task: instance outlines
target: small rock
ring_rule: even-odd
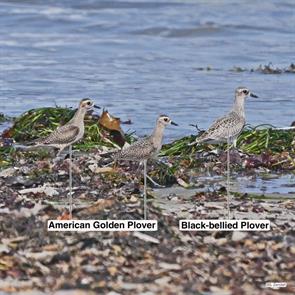
[[[134,203],[138,201],[138,198],[136,196],[132,195],[129,200],[131,203]]]
[[[168,284],[171,280],[173,278],[166,276],[155,280],[155,283],[160,285],[162,286]]]
[[[173,264],[162,262],[160,262],[159,265],[159,267],[167,270],[180,270],[182,269],[180,265],[178,264]]]
[[[159,244],[160,242],[159,240],[147,234],[142,233],[138,232],[134,232],[133,236],[137,238],[146,242],[150,242],[155,244]]]
[[[214,237],[210,236],[206,236],[206,238],[205,236],[203,240],[204,242],[204,243],[208,244],[212,244],[216,242],[216,239]]]
[[[98,166],[97,163],[95,163],[88,166],[88,167],[91,172],[95,172],[95,170],[96,170]]]
[[[100,167],[96,168],[93,172],[98,173],[96,174],[100,173],[104,173],[111,172],[113,171],[113,168],[111,167]]]
[[[46,195],[51,197],[52,196],[60,194],[53,188],[51,187],[42,186],[44,187],[31,188],[25,189],[19,191],[20,194],[27,194],[31,193],[35,194],[40,193],[44,193]]]
[[[215,202],[208,202],[204,204],[205,207],[211,209],[222,209],[220,210],[224,209],[224,206],[220,205],[219,205]]]
[[[182,179],[181,178],[177,178],[177,183],[181,186],[185,188],[191,187],[190,186],[190,185]]]
[[[0,177],[5,178],[11,176],[13,176],[15,171],[17,170],[16,168],[12,167],[5,169],[0,172]]]
[[[217,245],[221,246],[227,244],[228,240],[225,238],[218,238],[220,239],[216,239],[216,241]]]
[[[7,245],[1,244],[0,245],[0,254],[5,253],[9,253],[10,251],[9,247],[5,246]]]
[[[247,233],[246,232],[234,231],[232,235],[232,241],[239,241],[243,239],[247,236]]]

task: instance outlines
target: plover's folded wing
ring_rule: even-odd
[[[209,129],[198,138],[197,139],[198,142],[203,142],[213,140],[220,141],[224,140],[229,137],[229,138],[237,136],[242,130],[245,124],[245,119],[234,112],[230,112],[229,114],[216,120],[209,128]]]
[[[54,131],[48,136],[44,138],[39,139],[35,141],[35,145],[63,145],[70,144],[75,141],[79,133],[79,129],[77,126],[71,125],[65,125],[58,128]]]
[[[150,158],[153,154],[157,152],[157,150],[154,146],[150,138],[149,137],[137,141],[126,148],[124,148],[118,152],[114,154],[113,158],[116,160],[122,160],[139,161]]]
[[[239,116],[236,112],[232,111],[226,115],[216,120],[209,128],[209,129],[202,134],[198,137],[196,139],[193,143],[189,144],[190,146],[193,145],[204,142],[208,142],[215,143],[222,142],[226,141],[228,137],[233,138],[239,135],[243,129],[245,125],[245,117]]]

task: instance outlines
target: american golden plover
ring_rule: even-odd
[[[171,124],[177,126],[177,124],[172,121],[168,116],[164,115],[160,115],[156,121],[156,125],[152,134],[145,138],[139,140],[126,148],[124,148],[118,152],[113,155],[113,159],[116,161],[120,160],[127,161],[134,161],[138,162],[143,163],[144,167],[144,172],[143,170],[144,178],[144,219],[147,219],[147,210],[146,206],[147,198],[146,194],[147,186],[147,177],[154,183],[155,183],[147,174],[147,160],[155,158],[158,154],[162,147],[162,141],[165,127]]]
[[[80,101],[78,109],[71,120],[64,125],[59,127],[55,130],[47,137],[38,139],[34,142],[34,146],[39,147],[49,146],[54,147],[60,149],[56,156],[58,157],[63,150],[67,147],[69,147],[69,196],[69,208],[70,218],[72,218],[72,209],[73,205],[72,200],[72,145],[82,139],[84,135],[84,118],[87,112],[94,107],[99,108],[97,105],[96,107],[90,99],[86,98]]]

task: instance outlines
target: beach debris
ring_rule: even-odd
[[[18,168],[12,167],[10,167],[1,171],[0,172],[0,177],[2,178],[6,178],[10,176],[13,176],[17,169]]]
[[[247,68],[239,66],[235,66],[228,70],[231,72],[241,73],[244,72],[253,72],[264,74],[278,74],[291,73],[291,74],[295,73],[295,64],[293,63],[286,67],[281,67],[283,68],[276,67],[270,62],[269,64],[263,65],[260,64],[259,66],[251,68]],[[208,67],[202,67],[194,68],[194,70],[199,71],[223,71],[223,69],[210,66],[206,66]]]
[[[30,188],[24,189],[17,191],[21,194],[25,194],[23,195],[30,194],[44,194],[50,197],[57,195],[59,195],[58,191],[52,187],[49,187],[45,185],[41,186],[43,187]]]
[[[46,229],[48,219],[70,220],[70,215],[66,209],[68,179],[65,165],[58,163],[54,169],[47,154],[40,157],[40,153],[21,151],[5,147],[0,148],[0,207],[0,292],[18,292],[22,294],[29,292],[41,292],[45,294],[54,290],[65,290],[90,294],[147,294],[151,292],[158,294],[195,294],[213,292],[224,294],[243,294],[246,289],[249,294],[260,294],[267,281],[275,280],[289,283],[286,287],[279,290],[292,294],[291,285],[295,281],[294,270],[295,239],[292,229],[295,225],[294,214],[295,202],[291,195],[288,200],[266,200],[264,196],[234,193],[232,204],[237,217],[247,219],[271,219],[272,230],[264,232],[184,232],[178,230],[178,220],[182,218],[197,219],[223,218],[225,203],[224,185],[213,186],[209,191],[196,180],[205,175],[223,177],[225,165],[224,160],[226,146],[187,146],[196,136],[189,136],[164,146],[160,161],[151,161],[148,172],[157,182],[167,185],[176,184],[180,178],[184,187],[197,187],[196,191],[185,194],[183,187],[180,195],[174,194],[174,190],[160,199],[151,192],[148,199],[150,219],[158,220],[158,232],[94,232],[48,233]],[[142,175],[136,172],[137,166],[126,162],[120,170],[102,166],[103,160],[97,150],[119,148],[109,137],[103,138],[109,132],[98,124],[98,117],[89,116],[86,121],[86,138],[74,148],[79,150],[74,163],[79,168],[73,176],[74,219],[94,219],[137,220],[142,218],[142,200],[139,189],[142,184]],[[266,125],[253,128],[248,125],[239,138],[238,151],[232,154],[234,172],[254,176],[259,173],[284,172],[294,171],[293,130],[277,130],[272,126]],[[40,129],[33,131],[39,136],[41,131],[48,132],[43,112],[36,120],[34,128],[41,124]],[[54,127],[60,123],[62,111],[58,110]],[[33,112],[30,121],[39,113]],[[23,137],[20,131],[16,136]],[[33,137],[25,133],[26,138]]]
[[[236,241],[235,242],[243,240],[246,236],[247,237],[248,234],[246,232],[234,231],[232,234],[232,241]]]
[[[126,142],[125,135],[121,127],[121,122],[120,118],[115,117],[110,114],[107,110],[103,110],[98,122],[101,127],[102,125],[102,127],[110,132],[109,135],[111,138],[111,140],[121,147],[124,146],[125,142]]]
[[[158,220],[158,231],[149,233],[141,232],[106,232],[64,233],[60,232],[48,233],[46,229],[47,219],[69,220],[69,215],[65,208],[67,188],[67,177],[58,174],[50,176],[46,173],[40,175],[47,186],[56,188],[57,194],[48,195],[38,192],[42,187],[36,187],[35,182],[26,183],[26,187],[2,185],[9,177],[0,179],[0,222],[1,226],[0,247],[0,270],[1,278],[0,291],[12,290],[23,294],[31,290],[46,292],[55,288],[62,289],[75,290],[83,285],[85,291],[101,293],[115,292],[121,294],[131,289],[133,293],[150,291],[181,294],[206,292],[208,289],[216,287],[236,292],[237,282],[243,272],[251,282],[252,294],[258,293],[267,276],[275,276],[279,281],[294,282],[294,250],[292,246],[295,242],[294,236],[290,230],[295,224],[291,217],[295,207],[295,201],[291,199],[283,202],[269,203],[267,207],[262,199],[253,201],[249,196],[239,196],[241,205],[249,211],[244,213],[256,220],[263,212],[265,219],[272,219],[272,231],[266,232],[237,233],[225,232],[179,232],[178,227],[178,218],[184,215],[182,211],[189,204],[197,208],[186,212],[191,219],[208,219],[215,215],[220,219],[223,215],[222,206],[225,202],[224,191],[201,192],[187,198],[165,199],[166,206],[171,209],[171,202],[176,202],[173,211],[162,210],[149,198],[150,219]],[[87,168],[80,171],[85,180],[76,180],[79,185],[74,191],[75,206],[73,213],[75,219],[142,219],[142,198],[123,187],[134,178],[127,169],[122,176],[115,173],[97,173]],[[16,168],[12,177],[24,177],[37,167],[47,167],[45,163],[25,163]],[[81,167],[95,163],[95,155],[90,154],[79,159]],[[283,210],[284,215],[268,210],[274,206],[279,210]],[[241,290],[247,288],[247,282],[240,282]],[[27,284],[16,284],[22,280]],[[188,282],[186,286],[178,282]],[[238,206],[233,203],[238,213]],[[19,190],[25,190],[23,195]]]
[[[12,147],[12,146],[14,142],[15,141],[11,138],[7,138],[4,136],[6,136],[4,133],[3,135],[0,139],[0,148],[3,147],[7,148],[8,147]]]
[[[158,244],[161,242],[158,239],[151,236],[150,235],[138,232],[134,232],[133,236],[146,242],[155,243],[153,244]]]
[[[190,184],[186,182],[182,179],[179,177],[176,179],[178,184],[181,186],[185,188],[189,188],[190,186]]]

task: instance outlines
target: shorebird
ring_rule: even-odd
[[[46,137],[38,139],[34,141],[34,147],[43,147],[48,146],[53,147],[59,149],[59,150],[56,156],[57,158],[65,148],[69,146],[69,195],[70,193],[69,202],[69,210],[70,218],[72,218],[72,145],[82,139],[84,135],[84,118],[87,112],[93,108],[100,108],[93,103],[89,98],[85,98],[80,101],[78,109],[71,120],[64,125],[59,127]]]
[[[254,94],[248,89],[244,87],[238,87],[235,91],[235,98],[234,103],[232,109],[229,113],[222,117],[216,120],[209,128],[209,129],[196,139],[196,141],[190,145],[201,143],[222,143],[226,142],[228,144],[227,155],[227,200],[228,218],[230,218],[229,199],[230,198],[229,193],[230,164],[230,143],[233,143],[234,148],[236,148],[237,139],[244,127],[246,122],[245,117],[245,112],[244,105],[246,97],[250,96],[258,99],[258,96]]]
[[[90,99],[86,98],[80,101],[78,109],[71,120],[64,125],[59,127],[46,137],[38,139],[34,141],[34,147],[41,147],[48,146],[53,147],[59,149],[58,153],[57,153],[56,157],[58,157],[65,148],[69,146],[82,139],[84,135],[84,118],[87,112],[94,107],[99,108],[97,105],[96,107]]]
[[[113,155],[113,159],[116,161],[122,160],[125,161],[133,161],[143,163],[144,167],[143,171],[144,179],[144,190],[143,194],[144,198],[144,219],[147,219],[146,196],[147,184],[147,177],[155,184],[156,184],[147,174],[147,161],[150,159],[156,158],[162,147],[162,142],[163,138],[164,130],[167,125],[172,125],[179,126],[168,117],[169,116],[164,115],[160,115],[156,121],[156,125],[151,135],[145,138],[139,140],[126,148],[124,148],[118,152]]]

